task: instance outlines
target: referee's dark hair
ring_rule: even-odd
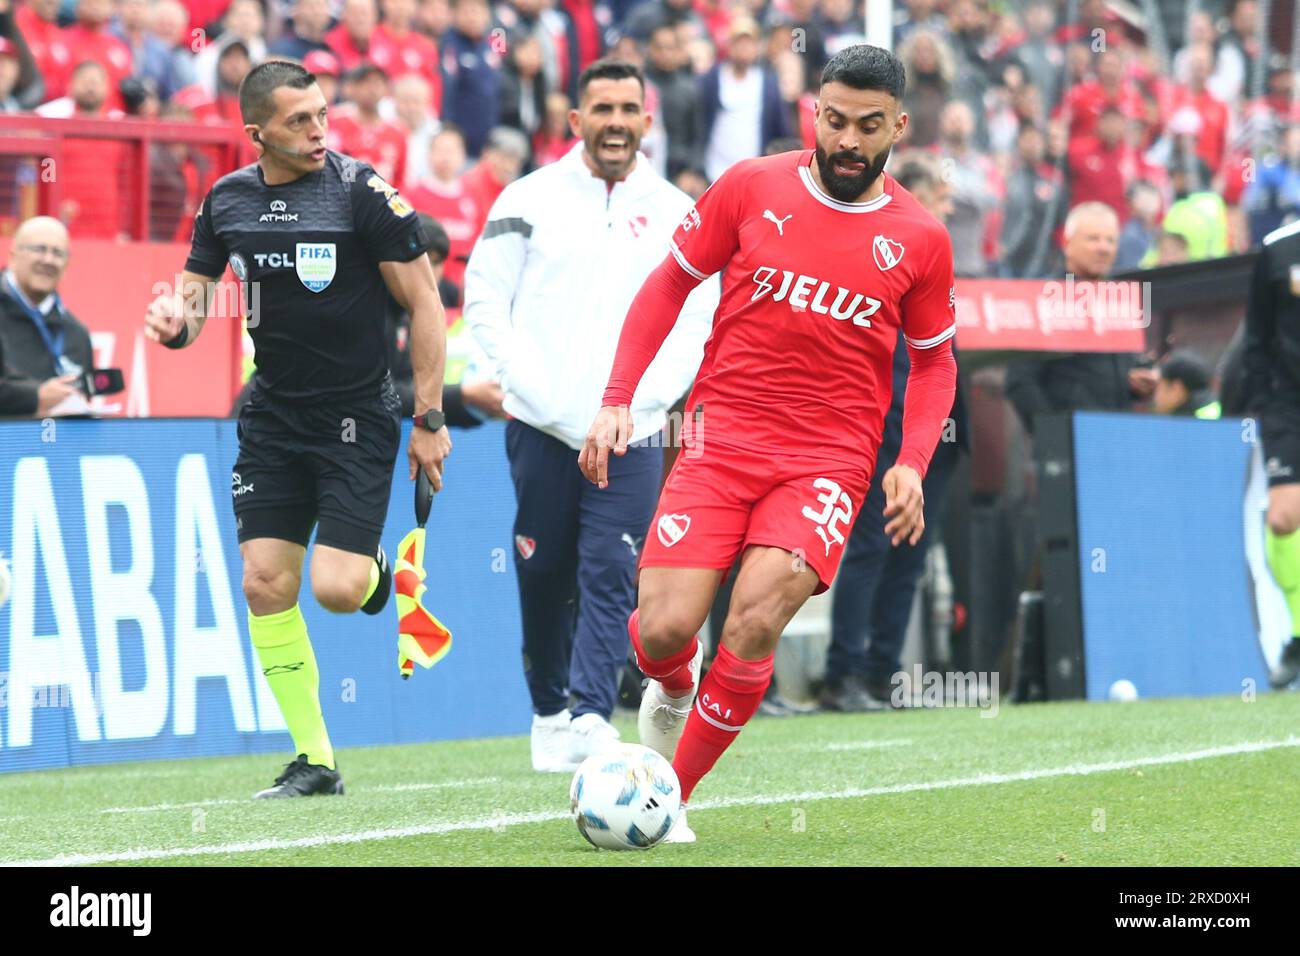
[[[857,44],[846,48],[831,58],[823,69],[821,84],[837,82],[858,90],[878,90],[886,92],[898,99],[902,99],[906,84],[906,72],[902,61],[890,51],[868,44]]]
[[[306,89],[316,82],[314,75],[299,64],[285,61],[267,61],[255,67],[246,75],[239,88],[239,102],[242,119],[245,124],[263,125],[270,119],[273,112],[272,94],[277,88],[286,87],[299,90]]]
[[[595,61],[582,71],[578,80],[578,98],[580,103],[587,88],[593,80],[604,79],[618,80],[631,78],[637,80],[644,95],[645,81],[641,69],[633,63],[606,57]]]

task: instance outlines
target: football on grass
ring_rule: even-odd
[[[674,824],[680,811],[680,786],[670,763],[650,748],[631,744],[621,744],[587,759],[576,772],[570,787],[571,810],[579,832],[595,847],[613,850],[649,849],[662,841]]]

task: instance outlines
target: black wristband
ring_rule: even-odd
[[[162,341],[161,344],[170,349],[179,349],[185,346],[188,341],[189,335],[188,321],[184,321],[180,332],[170,340]]]

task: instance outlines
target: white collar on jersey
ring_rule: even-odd
[[[850,213],[866,213],[876,211],[884,207],[891,201],[892,197],[887,191],[875,199],[862,203],[847,203],[832,198],[823,193],[814,180],[808,165],[799,164],[798,171],[800,178],[811,195],[818,201],[824,205],[835,210]]]

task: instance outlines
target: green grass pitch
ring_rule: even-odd
[[[1300,694],[1240,698],[1004,706],[991,718],[971,708],[754,720],[697,791],[690,816],[700,843],[624,853],[593,850],[579,835],[567,814],[568,775],[538,775],[529,770],[526,737],[344,750],[338,755],[348,790],[346,797],[254,802],[248,797],[273,779],[288,754],[129,764],[0,776],[0,863],[240,865],[1048,865],[1300,865]],[[621,719],[624,739],[635,740],[634,721]]]

